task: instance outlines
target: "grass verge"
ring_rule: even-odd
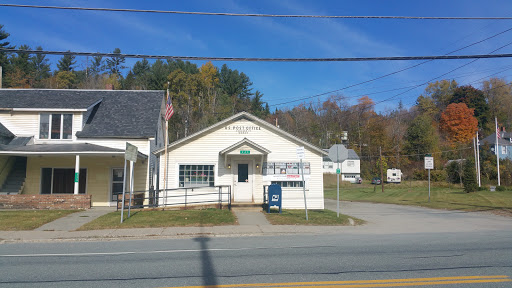
[[[431,191],[430,202],[428,202],[428,182],[424,181],[415,181],[398,184],[386,184],[384,193],[382,193],[380,185],[362,184],[364,185],[353,184],[340,187],[340,200],[409,205],[420,206],[439,209],[459,210],[468,211],[501,211],[512,214],[512,191],[492,191],[485,190],[469,193],[465,193],[459,185],[451,185],[444,183],[431,183]],[[324,189],[325,198],[332,199],[336,199],[336,187],[331,186]]]
[[[14,211],[0,211],[0,231],[15,231],[32,230],[52,221],[70,214],[81,210],[18,210]]]
[[[271,210],[271,213],[265,213],[266,218],[271,224],[276,225],[317,225],[334,226],[338,225],[342,226],[346,226],[350,225],[349,218],[353,219],[355,225],[360,225],[365,223],[365,221],[357,218],[352,217],[347,215],[341,214],[339,218],[337,217],[337,213],[326,209],[324,210],[308,210],[308,220],[305,219],[305,210],[287,210],[283,209],[281,214],[274,210]]]
[[[232,225],[236,223],[236,218],[232,212],[228,210],[210,209],[204,209],[202,210],[136,210],[131,212],[131,217],[127,219],[127,211],[124,212],[124,220],[122,224],[120,222],[120,211],[107,214],[100,217],[82,226],[77,230],[94,230],[109,229],[132,228],[152,228],[163,227],[207,226]]]

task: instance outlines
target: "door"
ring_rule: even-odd
[[[239,162],[235,167],[236,169],[234,177],[234,201],[239,203],[242,202],[246,203],[249,202],[253,202],[253,193],[252,189],[253,185],[252,180],[252,166],[247,162]]]

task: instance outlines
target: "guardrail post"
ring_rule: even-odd
[[[219,209],[223,210],[222,209],[222,186],[220,186],[218,187],[219,195]]]
[[[229,184],[228,189],[228,208],[231,212],[231,187]]]

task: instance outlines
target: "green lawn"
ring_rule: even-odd
[[[131,217],[127,219],[127,211],[124,212],[125,219],[121,225],[120,220],[120,212],[112,212],[82,226],[79,230],[94,230],[107,229],[130,228],[148,228],[163,227],[186,226],[206,226],[229,225],[236,224],[236,218],[232,212],[228,210],[210,209],[204,209],[202,210],[140,210],[131,212]]]
[[[0,231],[13,231],[32,230],[52,221],[70,214],[81,210],[17,210],[15,211],[0,211]]]
[[[324,210],[308,210],[308,222],[306,219],[304,210],[283,210],[281,215],[277,211],[271,210],[271,213],[265,213],[266,218],[271,224],[276,225],[324,225],[328,226],[339,225],[350,225],[349,218],[353,218],[355,225],[359,225],[365,223],[364,221],[356,218],[341,214],[339,218],[337,217],[337,213],[326,209]]]
[[[429,204],[428,199],[428,181],[414,181],[412,182],[404,182],[400,184],[385,184],[385,192],[382,193],[380,185],[362,184],[350,184],[344,183],[340,188],[340,200],[384,203],[410,205],[421,206],[440,209],[445,209],[471,211],[478,211],[501,210],[512,214],[512,191],[496,191],[492,192],[488,190],[469,193],[465,193],[459,185],[453,185],[445,183],[431,183],[431,200]],[[326,198],[332,199],[336,199],[336,187],[331,185],[324,188],[324,194]]]

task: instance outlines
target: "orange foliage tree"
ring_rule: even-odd
[[[474,109],[470,108],[469,109],[465,103],[453,103],[448,105],[445,111],[441,114],[440,125],[441,130],[446,133],[448,141],[454,146],[457,143],[468,143],[474,136],[478,128],[478,120],[474,116]]]

